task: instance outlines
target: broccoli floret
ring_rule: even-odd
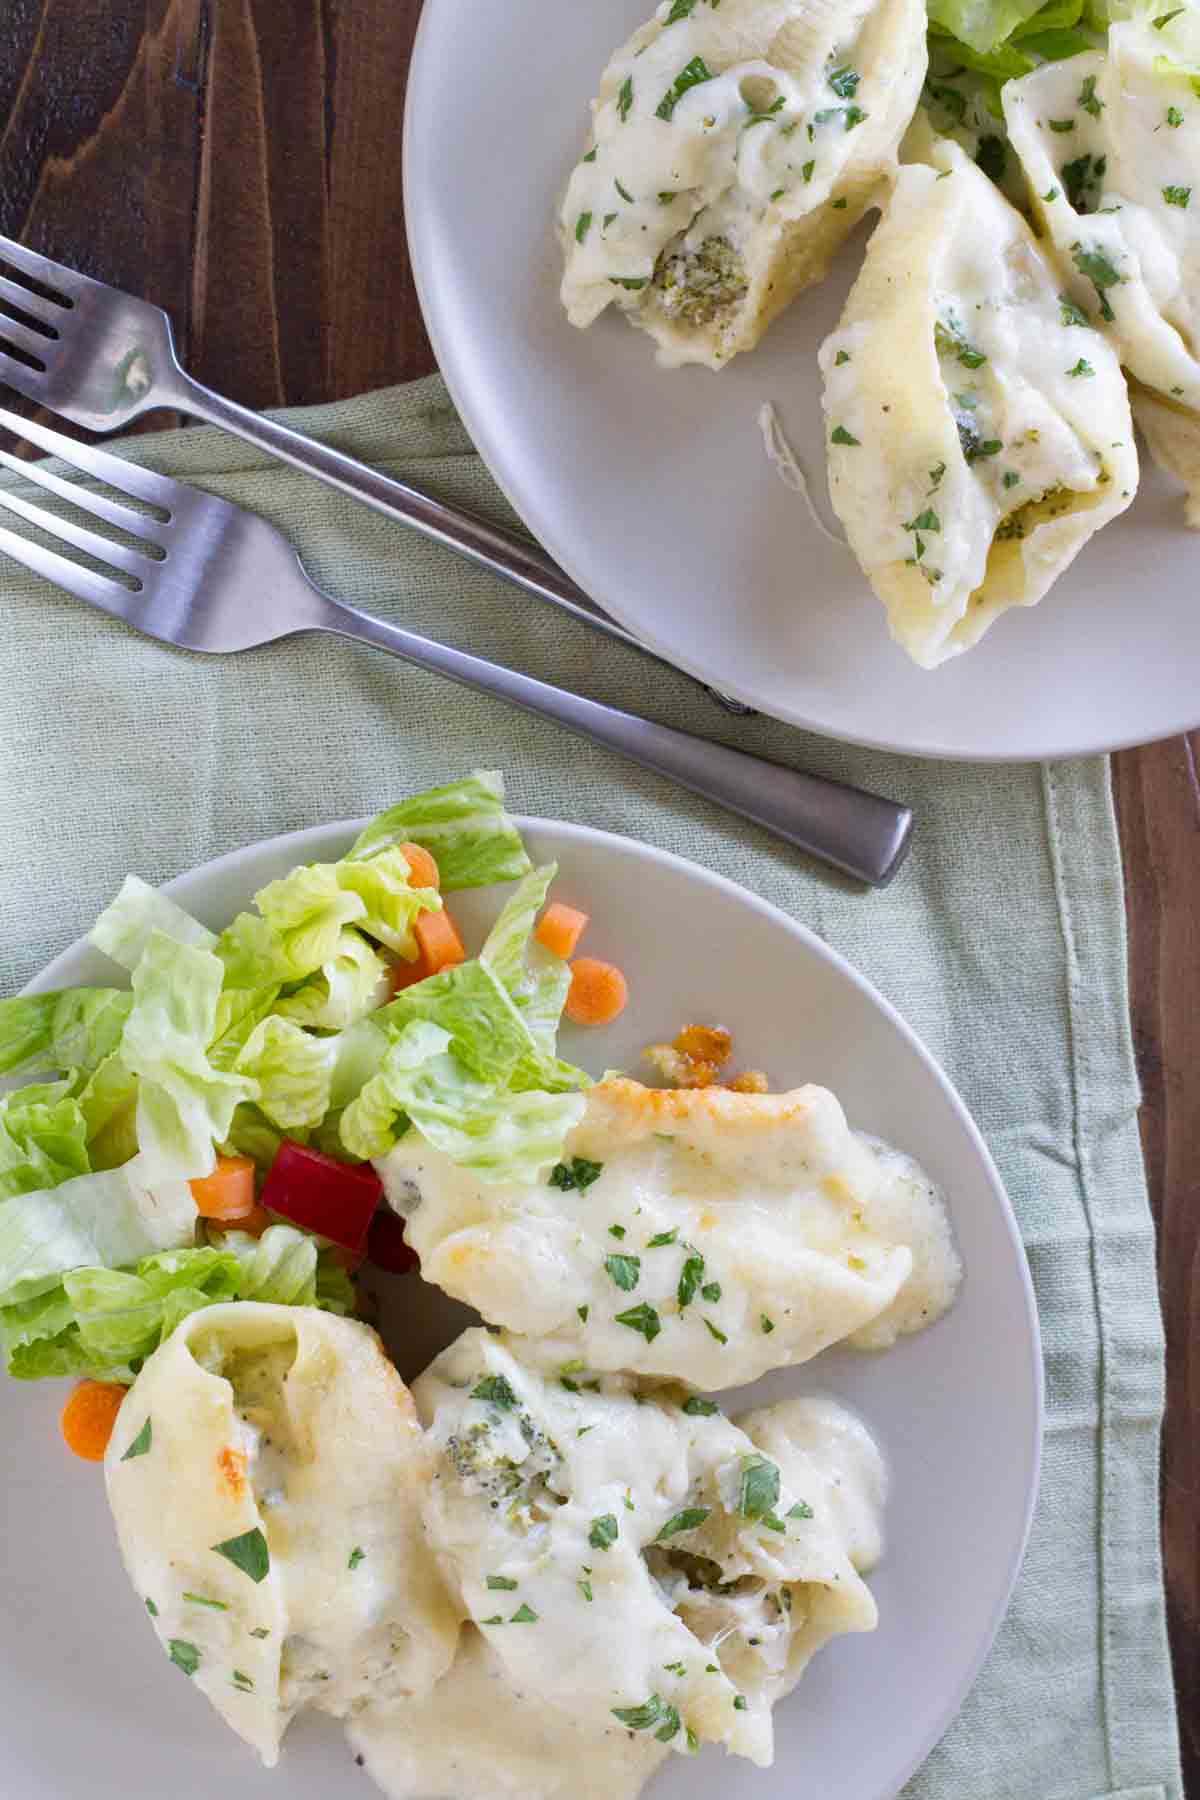
[[[653,279],[653,286],[661,310],[670,317],[697,328],[710,324],[721,314],[732,310],[746,295],[748,286],[744,263],[726,237],[716,236],[707,239],[695,250],[667,248],[659,257]]]
[[[445,1454],[466,1491],[485,1497],[494,1510],[506,1502],[516,1509],[529,1507],[545,1490],[550,1476],[562,1460],[558,1448],[524,1408],[505,1402],[504,1406],[488,1405],[487,1415],[446,1439]],[[522,1456],[516,1438],[526,1447]]]

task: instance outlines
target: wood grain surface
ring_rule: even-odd
[[[327,400],[420,375],[434,366],[409,271],[402,216],[400,133],[406,73],[421,0],[0,0],[0,231],[169,309],[183,360],[200,379],[253,407]],[[1164,1545],[1188,1791],[1200,1796],[1200,1125],[1195,1072],[1200,1059],[1200,738],[1200,734],[1120,755],[1113,765],[1125,853],[1135,1033],[1145,1092],[1143,1133],[1160,1243],[1160,1276],[1168,1339],[1169,1406],[1164,1449]]]

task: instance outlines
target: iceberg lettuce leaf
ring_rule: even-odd
[[[0,1000],[0,1074],[58,1074],[72,1068],[89,1075],[118,1045],[133,1000],[129,991],[104,988],[82,988]]]
[[[134,875],[129,875],[114,899],[100,916],[88,940],[131,973],[140,961],[151,933],[158,932],[176,942],[201,949],[212,949],[216,936],[166,895]]]
[[[361,832],[348,855],[355,860],[371,857],[389,846],[411,841],[428,850],[438,863],[441,891],[445,893],[522,878],[532,867],[514,822],[505,810],[504,778],[499,771],[475,771],[470,777],[426,791],[381,812]]]

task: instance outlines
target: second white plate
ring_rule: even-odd
[[[584,334],[568,326],[557,299],[561,264],[552,226],[557,197],[586,138],[588,103],[610,54],[652,11],[651,0],[603,0],[547,7],[544,0],[426,0],[410,77],[405,136],[406,213],[413,262],[430,335],[454,399],[490,469],[530,529],[598,602],[667,658],[765,714],[842,739],[915,754],[971,760],[1015,760],[1079,755],[1172,735],[1199,722],[1200,609],[1194,603],[1200,548],[1184,526],[1179,492],[1144,459],[1143,488],[1132,510],[1096,538],[1038,608],[1003,617],[978,649],[933,673],[918,670],[890,640],[882,611],[848,551],[828,542],[766,461],[756,417],[763,402],[772,401],[828,519],[817,348],[836,321],[863,254],[860,231],[825,285],[802,296],[755,350],[721,371],[656,369],[651,339],[610,315]]]

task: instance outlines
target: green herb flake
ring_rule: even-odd
[[[735,1710],[742,1711],[747,1710],[748,1703],[743,1695],[739,1694],[733,1698],[733,1706]]]
[[[588,1543],[595,1549],[607,1551],[618,1538],[619,1528],[616,1516],[610,1513],[592,1520],[588,1535]]]
[[[803,164],[801,172],[805,183],[810,183],[815,166],[815,161],[809,160]]]
[[[1094,74],[1085,78],[1080,92],[1077,98],[1077,104],[1092,116],[1099,118],[1105,107],[1105,103],[1098,98],[1095,91],[1097,78]]]
[[[648,1343],[652,1343],[661,1331],[661,1321],[655,1308],[644,1302],[615,1316],[615,1321],[642,1334]]]
[[[845,210],[848,204],[847,199],[844,197],[831,202],[831,210]]]
[[[1183,114],[1177,107],[1172,106],[1168,108],[1166,115],[1166,122],[1169,127],[1174,129],[1182,125],[1183,121]]]
[[[590,1603],[595,1599],[590,1581],[582,1578],[577,1584],[585,1600]]]
[[[623,1503],[625,1510],[632,1512],[636,1510],[635,1504],[632,1498],[631,1490],[627,1488],[623,1497]],[[640,1396],[635,1395],[635,1399],[641,1404],[642,1400]]]
[[[672,86],[664,96],[656,111],[659,118],[667,121],[671,120],[679,100],[692,88],[713,79],[713,73],[699,55],[690,60],[678,74]]]
[[[139,1432],[121,1458],[121,1462],[126,1462],[145,1455],[151,1450],[153,1438],[152,1419],[148,1416]]]
[[[1076,378],[1094,376],[1095,370],[1085,359],[1080,358],[1074,366],[1067,371],[1068,376]]]
[[[763,1333],[768,1335],[776,1329],[774,1321],[764,1313],[760,1315],[760,1327]]]
[[[859,440],[839,424],[831,431],[831,443],[851,447],[861,447]]]
[[[1021,480],[1020,474],[1015,471],[1010,470],[1004,472],[1002,479],[1002,484],[1005,489],[1010,489],[1018,485]]]
[[[678,1237],[678,1227],[655,1234],[647,1243],[646,1248],[649,1249],[669,1246],[674,1244]]]
[[[777,1465],[762,1455],[755,1454],[742,1458],[738,1510],[745,1519],[761,1519],[776,1507],[780,1495],[780,1472]]]
[[[185,1591],[182,1596],[183,1600],[188,1603],[212,1610],[229,1611],[228,1605],[223,1602],[217,1601],[190,1591]]]
[[[242,1671],[234,1669],[232,1675],[232,1685],[240,1691],[245,1692],[253,1692],[255,1687],[252,1679]]]
[[[619,179],[614,179],[614,184],[619,195],[626,203],[633,204],[635,199],[624,187]]]
[[[722,1296],[722,1289],[719,1282],[711,1282],[704,1285],[701,1289],[702,1298],[706,1301],[714,1304],[719,1302]]]
[[[625,1228],[617,1223],[608,1228],[610,1235],[619,1240],[624,1238],[626,1234]]]
[[[681,1720],[677,1709],[672,1705],[667,1705],[663,1714],[663,1722],[654,1734],[657,1741],[667,1743],[671,1741],[678,1733],[681,1727]]]
[[[693,1300],[703,1278],[705,1267],[704,1258],[697,1253],[692,1253],[685,1259],[677,1287],[677,1301],[681,1310],[687,1307]]]
[[[786,1524],[773,1513],[769,1512],[763,1515],[760,1522],[763,1526],[779,1534],[786,1533]]]
[[[145,1606],[148,1613],[151,1617],[159,1617],[159,1610],[152,1598],[146,1597],[145,1602]]]
[[[173,1638],[168,1641],[169,1660],[189,1677],[194,1676],[201,1663],[201,1653],[195,1645],[187,1641]]]
[[[1045,194],[1041,195],[1041,199],[1045,203],[1053,202],[1059,195],[1059,188],[1053,185]]]
[[[271,1635],[269,1629],[264,1627],[260,1627],[252,1630],[250,1634],[253,1638],[262,1640],[267,1638]]]
[[[773,191],[770,197],[770,201],[775,202],[782,198],[786,192],[785,188],[781,187]]]
[[[630,1730],[636,1731],[648,1730],[658,1725],[670,1710],[657,1694],[652,1694],[648,1701],[639,1706],[610,1709],[615,1717]]]
[[[672,8],[664,24],[668,25],[688,18],[697,4],[697,0],[673,0]]]
[[[479,1622],[485,1626],[502,1626],[505,1622],[501,1615],[496,1614]]]
[[[935,491],[939,486],[945,474],[947,465],[943,461],[927,472],[931,483],[930,493]]]
[[[630,291],[640,291],[649,285],[649,277],[638,278],[609,277],[610,283]]]
[[[593,222],[593,214],[589,212],[582,212],[578,217],[575,230],[575,236],[577,244],[582,244],[586,238]]]
[[[710,1335],[723,1346],[728,1343],[728,1338],[726,1334],[709,1319],[706,1317],[703,1321]]]
[[[674,201],[677,196],[676,191],[669,190],[659,191],[657,196],[659,204],[664,206],[669,205]]]
[[[697,1507],[684,1509],[666,1521],[658,1533],[655,1541],[660,1542],[665,1541],[683,1532],[690,1532],[699,1528],[710,1517],[711,1509],[706,1507]]]
[[[843,366],[851,362],[851,357],[849,353],[843,350],[839,350],[836,355],[835,360],[835,367],[839,366]]]
[[[1171,21],[1185,11],[1186,7],[1179,7],[1156,17],[1152,22],[1153,28],[1161,32]]]
[[[261,1529],[256,1527],[245,1533],[210,1547],[257,1584],[265,1579],[270,1569],[270,1557],[267,1541]]]
[[[1183,186],[1169,185],[1162,188],[1163,199],[1169,205],[1185,209],[1189,206],[1191,186]]]
[[[597,156],[597,147],[594,146],[589,152],[585,154],[581,160],[586,164],[591,164],[595,163]]]
[[[581,1305],[577,1309],[577,1313],[582,1323],[587,1323],[590,1309],[586,1303]]]
[[[569,1163],[557,1163],[549,1176],[549,1185],[557,1190],[585,1192],[599,1177],[603,1168],[603,1163],[575,1156]],[[616,215],[608,215],[610,221]]]
[[[1052,119],[1048,121],[1050,128],[1053,132],[1061,134],[1072,132],[1076,129],[1076,123],[1073,119],[1063,120],[1056,120]]]
[[[602,224],[602,231],[606,231],[619,215],[615,211],[605,215]],[[559,1185],[552,1182],[552,1185]]]
[[[804,1520],[810,1520],[815,1516],[813,1510],[809,1504],[803,1501],[797,1501],[788,1511],[786,1516],[791,1519]]]
[[[690,1725],[686,1727],[686,1737],[687,1749],[689,1754],[694,1754],[698,1752],[700,1745],[699,1737]]]
[[[523,1603],[511,1617],[509,1623],[526,1623],[537,1622],[539,1617],[531,1607]]]
[[[352,1551],[349,1557],[347,1566],[350,1571],[354,1571],[365,1559],[366,1552],[360,1547],[356,1546]]]
[[[518,1398],[511,1385],[503,1374],[482,1377],[471,1392],[471,1398],[491,1403],[505,1410],[510,1410],[518,1405]]]
[[[622,123],[626,122],[633,105],[634,93],[632,78],[626,77],[618,93],[617,107],[620,119]]]
[[[510,1578],[499,1575],[489,1574],[486,1578],[486,1586],[489,1590],[508,1591],[513,1591],[517,1589],[518,1583]]]
[[[828,77],[828,85],[840,98],[851,99],[855,94],[861,78],[860,74],[853,67],[846,65],[831,72]]]
[[[921,531],[933,533],[940,532],[941,528],[939,516],[933,509],[926,509],[913,519],[904,524],[904,530],[917,532]]]
[[[682,1410],[687,1416],[707,1417],[719,1415],[721,1410],[717,1404],[700,1396],[691,1396],[683,1403]]]
[[[1061,323],[1065,326],[1074,326],[1087,327],[1090,322],[1088,313],[1076,303],[1066,294],[1060,294],[1059,298]]]
[[[681,1678],[685,1678],[687,1673],[687,1665],[681,1661],[677,1661],[663,1665],[665,1671],[675,1674]]]

